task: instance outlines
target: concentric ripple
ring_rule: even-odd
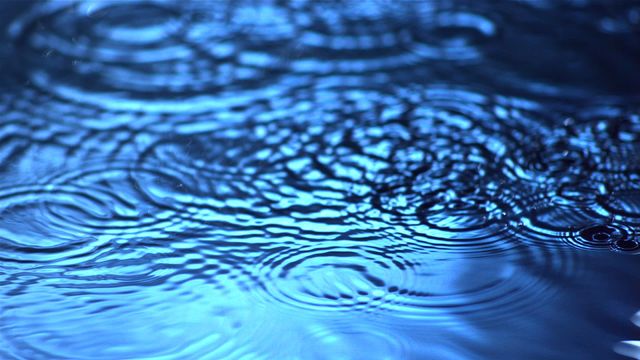
[[[325,326],[317,324],[311,324],[307,326],[306,336],[302,342],[304,344],[300,350],[300,354],[305,357],[311,359],[325,359],[333,357],[338,357],[346,359],[357,359],[361,357],[362,349],[368,349],[370,353],[369,358],[382,360],[406,357],[408,352],[407,346],[401,338],[397,337],[391,337],[386,333],[370,326],[364,327],[356,327],[351,324],[343,322],[337,325],[331,326]],[[312,343],[311,347],[305,346]]]
[[[602,248],[607,248],[612,247],[621,251],[629,251],[636,250],[639,246],[635,239],[635,235],[633,230],[619,225],[595,224],[578,230],[571,238],[573,244],[577,246],[589,249]]]
[[[105,240],[100,240],[86,227],[84,222],[80,223],[75,222],[76,219],[94,219],[94,224],[103,221],[110,221],[111,215],[109,210],[105,209],[104,195],[96,192],[90,195],[83,193],[72,187],[63,187],[54,189],[34,186],[29,187],[5,189],[1,192],[2,206],[1,214],[3,221],[2,232],[3,254],[3,262],[51,261],[59,257],[89,253],[105,247]]]
[[[532,311],[542,298],[550,295],[547,280],[538,275],[538,271],[563,277],[562,272],[572,272],[575,265],[568,254],[558,253],[552,255],[544,251],[524,249],[491,257],[442,257],[435,253],[412,254],[395,248],[381,249],[365,246],[323,248],[319,247],[302,248],[275,253],[264,258],[256,275],[262,282],[263,291],[282,304],[310,310],[328,312],[360,312],[374,314],[386,312],[393,316],[409,318],[422,318],[437,323],[455,321],[455,316],[465,315],[471,317],[482,314],[492,313],[485,320],[494,321],[510,314]]]
[[[292,70],[299,73],[324,74],[371,74],[378,73],[384,77],[390,72],[406,71],[410,67],[418,70],[430,60],[464,62],[476,60],[482,55],[481,45],[497,35],[497,26],[491,19],[480,14],[464,11],[436,11],[432,2],[390,4],[385,2],[369,1],[361,3],[347,1],[334,3],[329,6],[314,4],[309,10],[309,24],[303,29],[296,51],[296,59],[291,62]]]
[[[553,197],[554,194],[541,194],[530,199],[523,199],[521,211],[514,216],[509,225],[511,231],[523,241],[545,246],[556,247],[568,244],[577,248],[587,250],[613,250],[633,253],[637,248],[636,230],[633,224],[626,221],[616,221],[617,217],[613,215],[603,206],[598,205],[605,195],[599,195],[597,190],[585,187],[571,189],[561,188],[560,196]]]
[[[636,27],[640,22],[638,5],[587,0],[478,2],[465,0],[404,2],[343,0],[334,2],[264,0],[214,1],[55,1],[2,3],[0,64],[5,70],[0,85],[0,359],[212,359],[581,358],[593,349],[575,344],[610,341],[603,331],[625,329],[616,322],[633,300],[634,260],[640,251],[640,127]],[[598,295],[597,278],[612,278]],[[503,341],[506,335],[527,332],[526,338]]]
[[[164,1],[119,2],[70,2],[40,3],[14,22],[9,30],[15,46],[21,57],[18,69],[26,79],[45,92],[50,93],[71,103],[93,106],[101,110],[161,113],[199,112],[219,107],[218,100],[209,96],[214,93],[227,92],[243,84],[255,86],[273,75],[273,70],[280,66],[265,49],[273,50],[274,27],[267,23],[249,28],[241,19],[257,9],[244,5],[211,1],[210,6],[197,2],[181,5]],[[246,39],[247,49],[237,49],[234,40],[248,33],[263,36],[253,45],[251,37]],[[276,12],[275,8],[264,9]]]
[[[2,269],[12,274],[2,279],[3,318],[7,320],[0,328],[4,339],[9,339],[8,354],[21,358],[95,358],[94,350],[106,338],[114,345],[96,358],[127,358],[139,356],[140,351],[158,356],[226,356],[233,351],[242,352],[245,345],[238,339],[254,337],[237,335],[242,332],[255,332],[251,324],[259,325],[254,314],[248,313],[245,292],[252,282],[251,275],[243,267],[251,253],[237,253],[237,247],[206,235],[200,224],[173,210],[148,201],[135,182],[143,173],[154,175],[153,169],[133,168],[130,162],[114,163],[107,166],[99,162],[85,164],[84,168],[51,175],[35,185],[1,189],[0,194]],[[159,331],[160,342],[150,344],[145,338],[150,326]],[[224,301],[215,306],[211,299],[235,299],[234,307]],[[179,186],[164,176],[164,186]],[[140,307],[132,318],[132,303]],[[34,329],[44,336],[32,336]]]
[[[410,236],[410,241],[427,248],[445,250],[449,252],[492,252],[506,250],[513,246],[506,231],[506,224],[517,199],[505,191],[493,188],[479,190],[445,182],[441,187],[435,187],[422,192],[414,188],[397,188],[374,199],[373,208],[364,215],[370,220],[379,211],[385,211],[381,218],[387,224],[405,225],[404,231]],[[395,232],[394,227],[389,226],[386,231]]]
[[[43,81],[50,80],[60,83],[60,74],[77,83],[94,77],[101,80],[87,84],[103,86],[112,91],[135,90],[145,84],[149,91],[160,89],[165,90],[166,85],[181,86],[168,80],[170,73],[161,72],[164,76],[152,78],[144,78],[144,70],[154,73],[163,67],[169,69],[168,65],[189,55],[189,49],[175,40],[177,35],[183,31],[184,21],[178,13],[161,2],[131,3],[120,3],[98,2],[76,3],[68,2],[62,3],[50,2],[39,7],[12,25],[11,32],[17,43],[25,48],[24,55],[28,54],[27,61],[33,61],[37,69],[41,66],[35,63],[46,59],[46,68],[31,74],[32,80],[44,86]],[[134,73],[135,66],[141,69]],[[82,86],[74,83],[66,85]]]
[[[133,172],[131,178],[146,200],[160,207],[170,208],[177,212],[187,211],[194,220],[233,223],[239,218],[239,214],[244,214],[250,218],[259,217],[266,211],[265,202],[262,198],[261,190],[268,185],[258,179],[254,159],[249,156],[255,150],[251,143],[241,142],[239,133],[237,139],[225,138],[206,135],[178,137],[163,139],[151,144],[141,155],[137,162],[139,168],[149,170]],[[246,159],[237,161],[238,157]]]
[[[159,173],[151,169],[133,168],[127,163],[104,165],[97,161],[93,164],[87,163],[81,170],[68,172],[43,179],[42,183],[8,188],[0,190],[0,206],[2,219],[3,257],[6,262],[36,263],[43,262],[51,264],[61,261],[65,263],[85,261],[92,257],[115,251],[124,243],[137,242],[139,237],[172,229],[188,228],[192,223],[169,208],[149,202],[134,180],[144,174],[155,177],[157,182],[162,182],[167,190],[171,186],[179,189],[181,180],[169,177],[159,178]],[[146,191],[153,190],[147,185]]]
[[[250,311],[245,299],[237,293],[221,293],[213,288],[196,282],[185,283],[180,290],[164,291],[152,287],[136,285],[116,291],[112,288],[96,288],[64,286],[50,278],[24,292],[10,297],[3,297],[3,323],[0,328],[3,334],[3,350],[12,358],[92,358],[96,359],[137,358],[142,352],[147,356],[175,358],[219,358],[251,353],[250,348],[262,343],[263,331],[266,324],[259,320],[260,315]],[[155,341],[148,341],[149,328],[156,330]],[[96,354],[95,349],[103,346],[105,340],[112,344]],[[140,306],[135,313],[131,312],[131,302]],[[233,299],[233,304],[215,300],[216,299]],[[251,347],[247,346],[247,340],[251,338]],[[132,287],[138,291],[131,292]]]
[[[324,309],[328,311],[348,311],[360,309],[370,311],[384,305],[387,289],[392,284],[409,285],[405,282],[411,279],[411,265],[398,260],[381,258],[382,251],[371,254],[356,248],[350,249],[341,249],[327,248],[308,251],[293,251],[285,256],[278,253],[276,258],[264,261],[258,276],[266,280],[265,286],[267,291],[285,304],[293,304],[310,309]],[[293,284],[293,288],[288,288],[286,284]]]

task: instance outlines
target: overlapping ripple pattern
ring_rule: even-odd
[[[0,359],[529,359],[614,358],[613,343],[635,336],[626,321],[640,306],[638,260],[640,241],[640,3],[589,0],[419,1],[77,1],[2,2],[0,105]]]

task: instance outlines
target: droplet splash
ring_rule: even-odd
[[[632,251],[638,249],[638,244],[636,240],[635,235],[632,229],[627,228],[620,226],[605,224],[594,225],[588,226],[578,231],[577,236],[574,236],[574,241],[577,246],[596,249],[601,248],[607,249],[608,248],[614,249],[620,251]]]

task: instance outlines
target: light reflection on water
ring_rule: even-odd
[[[3,3],[1,62],[4,71],[0,91],[0,355],[1,359],[520,359],[615,358],[614,345],[637,334],[630,319],[640,305],[635,266],[640,248],[640,149],[639,74],[634,69],[640,50],[634,36],[640,23],[640,2],[528,1],[479,2],[438,0],[415,2],[263,2],[67,1]],[[616,351],[635,357],[631,342],[616,346]]]

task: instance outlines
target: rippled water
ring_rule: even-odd
[[[638,260],[640,237],[640,1],[546,0],[378,2],[254,1],[59,1],[1,3],[0,88],[0,359],[612,359],[638,355],[640,334],[630,319],[640,308]]]

